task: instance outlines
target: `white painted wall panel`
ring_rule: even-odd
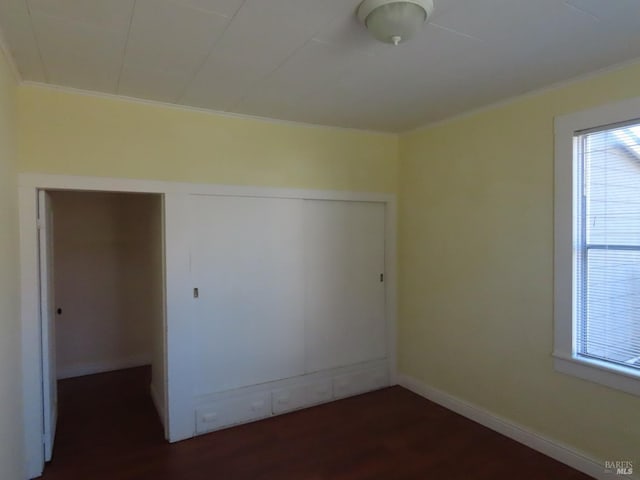
[[[386,348],[387,340],[385,316],[385,294],[384,283],[379,280],[384,270],[385,211],[382,203],[307,200],[304,206],[305,228],[305,266],[306,276],[305,319],[306,373],[384,358],[387,354]]]
[[[195,324],[196,394],[207,394],[304,374],[304,258],[303,201],[292,199],[209,196],[190,196],[190,206],[192,230],[191,263],[193,286],[199,288],[199,298],[194,299]]]
[[[195,389],[195,378],[194,367],[196,360],[193,344],[196,337],[194,303],[191,296],[189,262],[189,255],[191,232],[191,226],[189,218],[190,197],[187,193],[169,192],[164,195],[165,258],[166,280],[166,345],[167,353],[166,366],[167,388],[166,402],[169,440],[175,442],[192,437],[195,433],[193,396]]]

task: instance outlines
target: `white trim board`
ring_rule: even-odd
[[[86,363],[71,365],[61,368],[57,366],[57,376],[58,380],[102,373],[118,370],[139,367],[151,364],[151,359],[149,355],[142,355],[133,357],[118,359],[114,359],[100,362]]]
[[[604,462],[595,459],[567,445],[535,432],[524,426],[499,416],[482,408],[426,384],[410,376],[403,374],[398,374],[398,381],[399,385],[423,397],[469,419],[516,441],[528,447],[599,480],[623,479],[640,480],[640,475],[636,473],[629,476],[607,474],[604,469]]]
[[[389,203],[395,200],[395,195],[389,193],[361,192],[334,190],[303,189],[216,184],[205,184],[156,180],[104,177],[90,177],[67,175],[28,173],[20,173],[18,177],[19,186],[51,190],[73,190],[141,193],[210,195],[305,199],[378,202]]]
[[[44,452],[42,440],[44,419],[43,393],[41,327],[39,312],[39,296],[38,239],[36,223],[37,213],[37,193],[35,189],[21,188],[19,192],[20,263],[21,279],[21,311],[22,372],[23,394],[23,416],[25,467],[27,478],[33,478],[41,475],[44,462]]]

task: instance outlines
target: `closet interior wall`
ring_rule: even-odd
[[[54,279],[56,307],[61,311],[56,316],[56,366],[58,378],[65,378],[142,365],[152,365],[153,375],[152,387],[163,404],[164,351],[163,342],[163,263],[162,198],[158,195],[99,192],[51,191],[53,210]]]

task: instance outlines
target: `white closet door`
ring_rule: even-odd
[[[197,375],[197,394],[212,393],[304,374],[304,262],[303,201],[286,199],[212,196],[195,196],[191,196],[192,227],[191,269],[193,278],[193,288],[198,288],[198,298],[194,298],[196,316],[194,338]]]
[[[305,200],[305,269],[306,273],[305,318],[306,371],[310,372],[368,361],[386,357],[385,288],[380,276],[384,271],[384,255],[385,221],[384,205],[379,203]]]
[[[44,455],[46,463],[51,460],[52,456],[57,424],[58,406],[56,365],[55,322],[55,304],[53,264],[53,214],[50,195],[45,191],[39,190],[38,196],[39,251],[40,269],[40,292],[42,355],[42,361],[44,420],[43,430]]]

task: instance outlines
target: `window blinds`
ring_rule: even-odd
[[[579,173],[576,263],[577,307],[577,354],[640,369],[640,121],[635,124],[611,127],[605,130],[583,133],[577,136]]]

